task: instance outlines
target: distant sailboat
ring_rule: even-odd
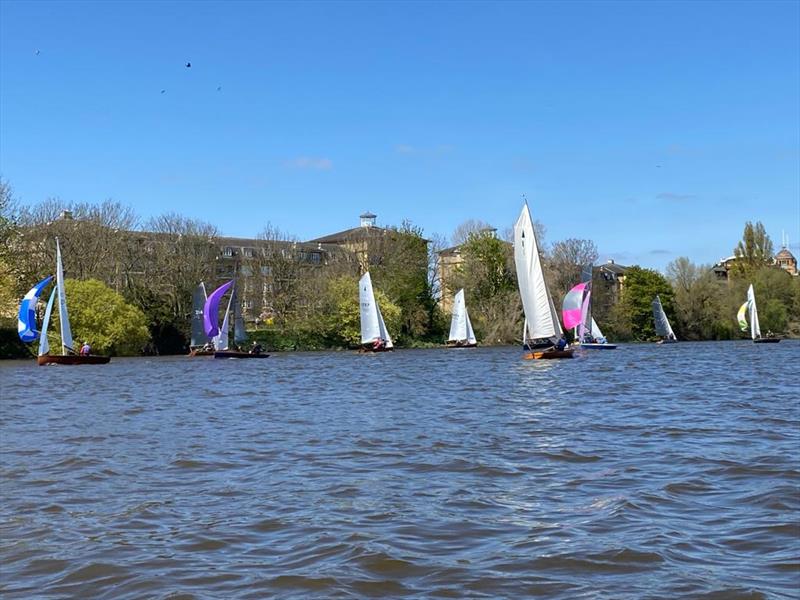
[[[661,302],[658,294],[652,302],[652,307],[654,318],[656,334],[662,338],[656,343],[661,344],[675,343],[678,341],[672,329]]]
[[[616,344],[609,344],[593,317],[591,313],[591,279],[575,285],[565,296],[562,306],[562,318],[566,329],[575,329],[575,343],[585,349],[598,349],[609,350],[618,348]]]
[[[751,284],[748,289],[747,296],[747,301],[740,307],[737,316],[741,330],[746,332],[748,328],[747,318],[749,317],[749,326],[751,337],[755,343],[776,343],[780,341],[780,338],[772,337],[770,332],[767,337],[762,337],[760,327],[753,285]]]
[[[370,275],[367,271],[360,279],[359,284],[360,317],[361,331],[361,350],[367,352],[380,352],[393,350],[393,342],[386,328],[384,320],[375,299]]]
[[[456,294],[454,300],[449,337],[447,343],[449,347],[477,347],[477,342],[465,303],[464,289],[460,289]]]
[[[573,358],[573,349],[556,350],[556,339],[561,336],[562,332],[558,317],[544,278],[538,246],[528,206],[526,202],[514,227],[514,255],[519,288],[523,306],[525,320],[523,331],[523,348],[527,351],[522,358],[529,359]]]
[[[107,364],[111,357],[102,355],[79,355],[74,349],[67,307],[61,253],[58,239],[56,237],[56,285],[51,293],[45,312],[41,332],[36,330],[36,314],[35,309],[42,291],[52,280],[51,275],[38,283],[26,294],[21,303],[18,320],[18,332],[21,340],[28,343],[40,339],[37,361],[37,365],[54,364],[65,364],[69,365],[88,364]],[[47,333],[54,303],[57,297],[62,347],[62,353],[58,355],[50,354],[49,342]]]
[[[248,352],[237,349],[229,350],[229,318],[231,306],[234,310],[234,344],[243,344],[247,339],[244,323],[241,313],[241,307],[236,298],[234,279],[217,288],[208,296],[203,309],[203,322],[205,335],[212,340],[215,347],[214,358],[265,358],[269,356],[261,351],[259,346]],[[229,290],[231,291],[222,325],[219,327],[219,308],[222,298]]]
[[[213,343],[211,339],[205,334],[203,322],[204,307],[207,299],[207,295],[204,283],[202,281],[195,289],[193,296],[193,309],[191,323],[190,356],[212,356],[214,352]]]

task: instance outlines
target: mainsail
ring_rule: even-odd
[[[554,338],[561,333],[561,327],[555,314],[555,310],[545,282],[537,243],[529,210],[526,202],[514,227],[514,255],[518,281],[526,322],[524,344],[529,339],[539,339]]]
[[[460,289],[456,294],[454,298],[453,309],[451,320],[451,326],[448,341],[453,342],[465,342],[468,344],[475,344],[477,343],[466,306],[465,299],[464,290]]]
[[[375,300],[374,293],[369,272],[365,272],[359,282],[360,321],[361,327],[361,344],[371,343],[379,339],[383,341],[388,349],[394,346],[387,330],[382,316]]]
[[[658,294],[652,302],[652,307],[654,318],[656,334],[666,339],[675,339],[675,336],[664,310]]]
[[[74,352],[71,329],[68,316],[64,282],[61,253],[58,238],[56,238],[57,254],[57,270],[56,274],[60,327],[61,331],[62,353],[66,355],[68,352]]]
[[[237,344],[241,344],[247,341],[247,335],[243,318],[241,301],[238,298],[234,289],[233,297],[234,319],[234,342]]]
[[[749,311],[751,334],[752,339],[756,339],[761,338],[761,334],[753,285],[751,284],[748,289],[747,295],[749,307]]]
[[[217,336],[220,332],[218,324],[219,310],[219,305],[221,300],[224,295],[233,285],[234,281],[232,280],[215,289],[208,297],[204,305],[203,312],[203,317],[204,333],[210,338]]]
[[[21,340],[27,343],[32,342],[39,338],[40,333],[36,328],[36,307],[40,296],[43,290],[52,280],[54,276],[49,276],[37,284],[26,293],[20,305],[18,320],[18,333]]]
[[[203,346],[210,340],[204,331],[203,322],[204,306],[207,299],[207,295],[204,283],[201,282],[195,289],[193,296],[193,310],[191,324],[191,335],[190,346],[194,348]]]

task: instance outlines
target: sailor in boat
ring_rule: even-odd
[[[563,351],[566,347],[567,345],[567,341],[566,337],[564,333],[562,333],[560,338],[557,342],[555,348],[555,349],[559,351]]]
[[[91,352],[91,347],[88,341],[84,341],[83,345],[81,347],[79,352],[81,356],[89,356]]]
[[[383,349],[384,345],[384,341],[380,338],[377,338],[373,343],[372,350],[377,351]]]
[[[253,342],[253,343],[249,353],[255,355],[259,355],[263,352],[263,348],[258,342],[254,341]]]

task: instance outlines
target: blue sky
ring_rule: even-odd
[[[357,225],[359,212],[372,210],[381,224],[398,224],[406,217],[429,233],[449,235],[465,219],[482,219],[504,230],[517,218],[523,193],[551,242],[570,237],[593,238],[604,258],[661,269],[677,255],[708,263],[730,254],[747,220],[762,220],[777,246],[785,229],[797,256],[800,233],[800,2],[397,3],[157,2],[12,2],[0,1],[0,174],[25,204],[56,196],[66,201],[98,202],[108,198],[130,205],[144,218],[172,211],[215,223],[226,235],[255,236],[268,222],[305,240]]]

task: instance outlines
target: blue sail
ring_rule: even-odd
[[[32,342],[39,338],[40,333],[36,328],[36,306],[43,289],[47,286],[54,277],[49,276],[36,284],[23,298],[20,305],[18,320],[18,332],[20,339],[24,342]]]

